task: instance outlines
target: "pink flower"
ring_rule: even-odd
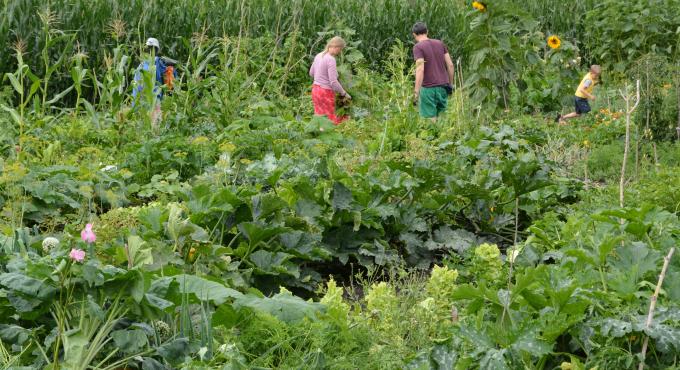
[[[86,242],[90,244],[95,242],[96,240],[96,236],[92,229],[93,225],[89,223],[88,223],[85,228],[81,232],[81,239]]]
[[[81,262],[84,261],[86,253],[85,252],[85,251],[78,249],[72,249],[69,255],[69,257],[73,260],[77,262]]]

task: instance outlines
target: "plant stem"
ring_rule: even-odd
[[[604,292],[607,293],[608,288],[607,287],[606,281],[603,269],[602,270],[602,266],[601,266],[598,268],[601,280],[601,284],[602,282]]]

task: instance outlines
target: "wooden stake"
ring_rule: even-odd
[[[659,293],[661,289],[669,263],[674,252],[675,248],[673,246],[666,257],[664,257],[664,263],[656,286],[655,291],[650,300],[650,306],[645,326],[648,330],[651,326],[655,308]],[[641,361],[639,365],[638,370],[643,370],[644,368],[646,353],[648,345],[649,337],[650,336],[646,336],[643,344],[640,356],[641,357]]]

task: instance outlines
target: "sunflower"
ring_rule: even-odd
[[[553,49],[557,49],[559,48],[561,44],[561,40],[555,35],[553,35],[549,37],[547,41],[549,47]]]
[[[483,2],[475,1],[472,3],[472,7],[481,12],[485,12],[486,10],[486,6]]]

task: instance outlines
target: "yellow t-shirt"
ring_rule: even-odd
[[[584,76],[579,85],[575,93],[575,96],[582,98],[586,98],[588,97],[583,94],[582,94],[580,90],[584,90],[590,94],[592,94],[593,89],[597,82],[596,80],[592,78],[590,72]]]

